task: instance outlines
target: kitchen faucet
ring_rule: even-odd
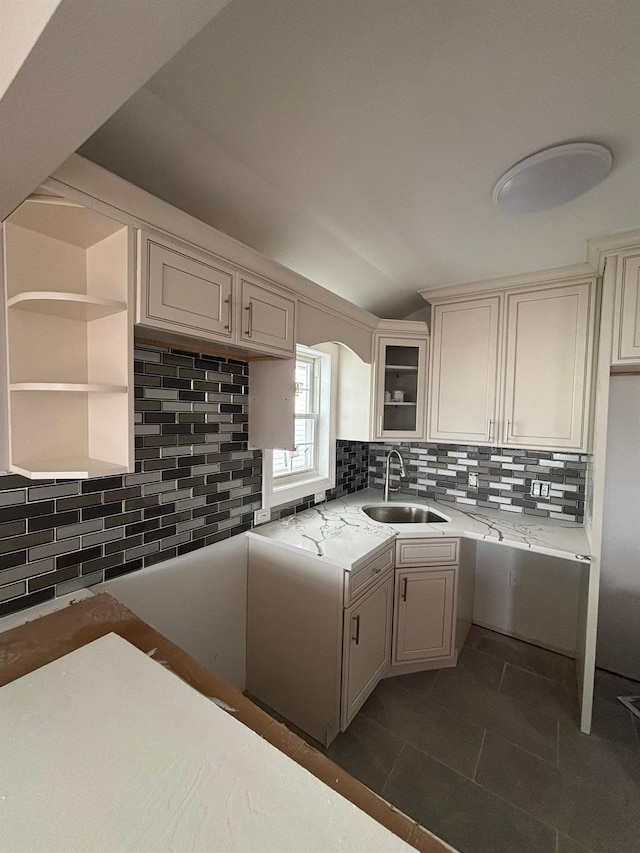
[[[395,492],[400,491],[400,484],[396,487],[392,488],[389,484],[390,478],[390,461],[393,454],[397,456],[400,466],[400,477],[406,477],[407,475],[403,459],[399,452],[395,449],[392,449],[388,454],[386,458],[385,478],[384,485],[384,501],[389,502],[389,492]]]

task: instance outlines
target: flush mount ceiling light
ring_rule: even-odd
[[[559,145],[546,149],[528,157],[516,164],[503,174],[493,189],[493,199],[500,208],[507,212],[535,212],[549,209],[565,203],[583,194],[605,178],[610,171],[613,161],[610,151],[601,144],[581,142]]]

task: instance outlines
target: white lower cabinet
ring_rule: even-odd
[[[343,634],[343,664],[341,729],[346,728],[387,669],[390,662],[391,642],[391,620],[393,608],[393,576],[391,572],[387,572],[382,581],[367,595],[362,600],[345,610]]]
[[[285,548],[256,533],[249,536],[247,631],[247,692],[327,747],[348,726],[382,677],[455,665],[472,622],[475,544],[454,538],[407,538],[376,548],[349,572],[325,562],[321,557]]]
[[[455,665],[471,625],[475,570],[475,545],[470,540],[450,538],[399,538],[396,543],[395,561],[394,624],[391,665],[388,676]]]
[[[455,594],[457,568],[427,569],[413,569],[398,570],[395,579],[395,601],[394,624],[393,664],[412,663],[450,657],[453,651]]]
[[[247,692],[326,746],[346,727],[389,667],[391,656],[394,544],[381,545],[365,558],[350,572],[311,554],[285,549],[254,533],[249,538],[247,633]]]

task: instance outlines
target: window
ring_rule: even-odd
[[[265,451],[263,459],[263,506],[268,507],[277,506],[329,488],[335,485],[335,437],[332,422],[334,407],[332,400],[332,360],[330,352],[332,345],[323,346],[321,351],[297,346],[295,367],[294,430],[295,451],[279,450]]]

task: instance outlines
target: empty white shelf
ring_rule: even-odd
[[[33,458],[19,459],[12,463],[10,467],[12,472],[30,479],[83,479],[127,473],[129,467],[87,457],[79,456],[74,457],[51,459]]]
[[[385,401],[384,405],[387,406],[411,406],[415,407],[417,405],[416,402],[401,402]]]
[[[40,383],[31,382],[27,383],[10,383],[10,391],[23,391],[27,392],[34,391],[59,392],[92,393],[126,393],[127,386],[118,385],[96,384],[66,383]]]
[[[390,372],[412,372],[416,373],[418,369],[416,365],[401,365],[385,364],[385,371]]]
[[[32,291],[18,294],[7,301],[8,307],[76,320],[90,321],[128,310],[126,303],[120,301],[90,296],[82,294],[52,291]]]

